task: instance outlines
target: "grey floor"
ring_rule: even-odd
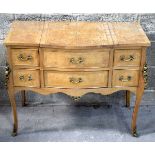
[[[112,104],[111,106],[103,105],[95,110],[92,106],[88,107],[84,106],[64,105],[50,105],[38,104],[37,106],[33,105],[30,105],[26,107],[21,107],[20,105],[17,107],[19,119],[19,134],[15,137],[11,137],[12,122],[11,119],[11,110],[9,105],[0,105],[0,141],[52,141],[56,142],[58,141],[62,142],[69,141],[79,141],[83,142],[98,141],[98,142],[103,141],[155,141],[155,106],[151,105],[150,106],[142,105],[140,108],[138,120],[138,132],[140,136],[137,138],[131,137],[130,133],[131,115],[134,108],[127,108],[120,104]]]

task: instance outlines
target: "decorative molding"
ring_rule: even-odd
[[[11,70],[8,63],[6,63],[5,72],[5,83],[6,89],[8,87],[9,75],[11,71]]]
[[[143,75],[144,79],[145,89],[147,88],[148,82],[148,70],[147,63],[145,63],[144,66],[143,71]]]

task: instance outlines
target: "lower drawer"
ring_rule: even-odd
[[[38,70],[30,70],[26,69],[22,70],[23,69],[17,69],[19,70],[14,70],[13,73],[13,78],[14,86],[30,87],[40,87],[39,72]]]
[[[138,86],[139,71],[137,70],[114,70],[113,73],[113,82],[112,82],[114,87],[117,86],[122,86],[126,87],[130,86],[128,87],[132,86],[134,87]]]
[[[80,72],[64,71],[44,71],[45,87],[54,87],[71,88],[84,88],[101,87],[107,87],[108,85],[108,71],[102,71],[84,72]]]

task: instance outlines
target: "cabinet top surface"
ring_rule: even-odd
[[[124,22],[65,22],[51,22],[47,21],[43,22],[35,21],[16,21],[12,23],[12,24],[9,32],[4,42],[8,46],[38,46],[42,47],[63,48],[85,48],[111,46],[149,46],[150,42],[139,24],[135,22],[134,23]]]
[[[39,45],[42,33],[44,24],[44,22],[32,21],[16,21],[12,23],[10,30],[4,42],[6,45],[29,46],[37,46]]]

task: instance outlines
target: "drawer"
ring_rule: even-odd
[[[137,70],[114,70],[113,73],[113,86],[131,86],[135,87],[133,86],[138,86],[139,71]]]
[[[50,67],[67,68],[89,68],[104,67],[108,67],[109,63],[109,49],[104,49],[86,50],[68,50],[50,49],[44,49],[43,59],[43,63],[44,67]]]
[[[102,71],[84,72],[69,72],[59,71],[61,72],[55,71],[44,71],[45,85],[45,87],[54,87],[71,88],[83,88],[100,87],[107,87],[108,83],[108,71]]]
[[[29,87],[40,87],[39,71],[40,70],[27,70],[17,69],[19,70],[14,70],[13,73],[14,86],[21,86],[26,87],[24,86]]]
[[[141,50],[132,49],[130,50],[126,49],[128,50],[122,49],[124,50],[115,50],[114,57],[114,65],[115,67],[120,66],[140,66],[141,54]]]
[[[39,64],[39,62],[38,49],[11,49],[12,61],[14,66],[23,66],[21,65],[26,66],[38,66]]]

